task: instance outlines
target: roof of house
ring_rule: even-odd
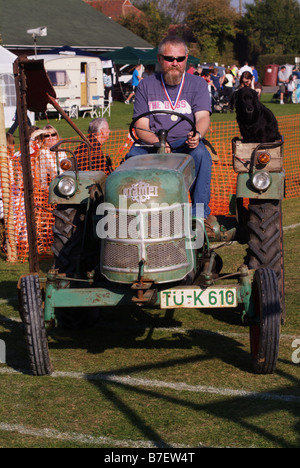
[[[41,26],[47,26],[47,36],[37,37],[37,45],[39,49],[58,47],[67,45],[84,49],[101,51],[118,49],[127,46],[139,48],[153,48],[150,44],[81,0],[52,0],[48,3],[41,0],[0,0],[0,33],[2,40],[2,46],[13,49],[35,48],[32,34],[28,34],[26,30],[35,29]]]
[[[133,6],[130,0],[83,0],[87,3],[100,11],[105,15],[113,20],[117,20],[119,17],[133,14],[138,15],[143,15],[142,11]]]

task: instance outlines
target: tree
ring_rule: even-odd
[[[238,19],[238,15],[235,9],[230,6],[230,0],[190,0],[193,7],[186,16],[186,23],[191,29],[196,39],[200,53],[201,61],[212,62],[223,62],[233,60],[233,45],[236,34],[236,23]]]
[[[300,15],[300,7],[297,0],[255,0],[255,3],[246,5],[246,12],[240,21],[240,26],[247,43],[247,53],[248,57],[253,57],[262,54],[283,54],[294,53],[296,54],[300,52],[300,37],[299,33]]]
[[[168,28],[172,21],[171,17],[159,9],[159,0],[145,1],[134,4],[145,14],[141,16],[131,15],[123,16],[118,19],[118,23],[130,30],[137,35],[153,45],[154,47],[158,45],[162,38],[168,30]]]
[[[188,3],[196,0],[135,0],[132,2],[134,6],[140,9],[147,8],[147,4],[154,3],[157,9],[165,18],[169,18],[171,22],[176,23],[181,23],[184,17],[182,13],[181,3]]]

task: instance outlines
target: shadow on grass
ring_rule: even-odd
[[[145,383],[135,384],[126,381],[110,380],[110,376],[134,378],[139,372],[143,376],[149,371],[166,370],[165,375],[172,375],[172,369],[185,369],[190,365],[199,364],[199,373],[203,368],[202,364],[218,359],[248,374],[252,373],[250,355],[242,349],[242,344],[236,339],[213,331],[193,329],[180,330],[181,322],[175,319],[171,312],[165,314],[138,310],[127,311],[126,317],[118,311],[113,314],[104,313],[98,328],[80,331],[64,331],[60,336],[52,334],[56,341],[50,343],[50,351],[69,349],[85,349],[90,353],[102,355],[106,349],[124,350],[135,349],[145,353],[152,350],[194,350],[194,355],[163,357],[158,361],[126,365],[110,371],[101,371],[100,378],[94,378],[99,374],[86,374],[86,378],[99,392],[111,407],[126,419],[129,425],[156,448],[167,448],[172,446],[168,441],[174,431],[173,426],[169,431],[165,423],[170,417],[170,413],[176,416],[172,424],[180,429],[185,426],[184,418],[195,420],[195,427],[185,428],[186,433],[192,430],[192,440],[225,440],[224,428],[229,427],[234,431],[234,435],[228,434],[228,446],[239,446],[246,443],[239,440],[239,433],[242,441],[248,440],[250,445],[259,439],[262,445],[289,448],[299,446],[300,440],[291,442],[284,431],[280,432],[273,424],[261,424],[262,419],[273,421],[273,413],[288,413],[289,421],[295,420],[295,431],[299,433],[300,427],[300,396],[295,403],[287,397],[294,391],[295,396],[299,394],[300,379],[279,371],[276,372],[292,384],[273,389],[267,395],[263,392],[241,395],[214,395],[213,401],[209,398],[203,398],[203,392],[194,392],[161,387],[149,388],[146,378]],[[7,330],[3,335],[8,349],[7,364],[16,370],[24,366],[24,344],[21,324],[8,320],[1,325]],[[210,435],[203,434],[203,420],[218,422],[217,427],[209,426]],[[162,409],[160,414],[155,416],[151,410],[151,404]],[[205,382],[205,375],[200,380]],[[161,329],[161,333],[153,333]]]

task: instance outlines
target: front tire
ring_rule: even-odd
[[[52,372],[52,367],[49,355],[48,343],[45,326],[43,306],[39,278],[37,275],[29,275],[21,278],[20,292],[21,300],[21,315],[23,322],[31,370],[34,376],[39,376],[50,375]]]
[[[86,278],[87,272],[95,270],[100,262],[100,241],[94,238],[93,227],[93,219],[96,209],[96,204],[88,213],[87,206],[83,205],[58,205],[54,212],[55,216],[55,223],[53,227],[54,239],[52,249],[54,256],[54,268],[58,269],[59,273],[64,274],[70,278]],[[56,315],[59,325],[67,329],[79,329],[91,327],[97,322],[99,314],[98,309],[86,307],[87,309],[73,307],[64,309],[60,308],[56,308]],[[88,215],[87,224],[85,227],[85,222]]]
[[[250,269],[267,268],[274,270],[277,278],[280,301],[282,323],[284,323],[286,318],[285,305],[284,276],[284,263],[283,240],[281,202],[278,200],[251,200],[248,208],[249,212],[249,220],[248,224],[249,236],[248,249],[246,262]]]
[[[55,223],[53,227],[54,240],[51,248],[54,254],[55,262],[55,266],[59,271],[61,273],[66,273],[67,276],[72,276],[79,272],[80,264],[80,255],[82,247],[82,242],[84,229],[85,207],[81,207],[77,205],[58,205],[56,210],[54,210],[55,219]]]
[[[252,293],[256,324],[250,325],[250,344],[254,370],[257,374],[270,374],[275,371],[277,362],[279,348],[280,334],[280,301],[278,289],[278,284],[276,276],[273,270],[261,268],[255,271],[252,289]]]

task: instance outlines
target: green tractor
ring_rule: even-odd
[[[133,306],[167,309],[187,308],[200,309],[230,309],[240,312],[242,322],[249,326],[252,362],[255,373],[266,374],[275,372],[278,355],[281,323],[285,321],[284,288],[283,246],[281,215],[281,201],[284,195],[284,175],[282,169],[282,142],[267,144],[245,144],[239,139],[233,139],[233,168],[237,173],[236,218],[215,218],[213,232],[207,233],[203,219],[191,216],[189,191],[195,176],[193,157],[181,153],[165,154],[168,129],[162,129],[159,133],[160,145],[149,155],[136,156],[125,161],[109,175],[101,171],[78,171],[74,153],[69,159],[72,168],[59,173],[49,186],[49,202],[54,206],[55,224],[53,228],[54,238],[53,246],[54,264],[44,280],[35,273],[21,277],[19,283],[21,308],[32,373],[37,376],[51,374],[52,369],[47,340],[47,330],[59,322],[81,326],[89,317],[89,312],[98,308]],[[237,271],[222,275],[221,248],[234,241],[247,244],[246,255]],[[136,140],[134,128],[138,119],[134,119],[130,127],[131,137]],[[58,153],[63,146],[59,143],[52,149]],[[192,131],[196,131],[194,122],[190,121]],[[245,198],[250,201],[246,209]],[[182,114],[176,114],[180,122]]]

